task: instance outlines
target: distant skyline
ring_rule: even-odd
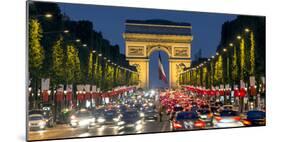
[[[220,41],[221,35],[221,27],[224,22],[234,20],[238,15],[227,14],[207,13],[195,12],[166,10],[150,9],[119,7],[101,6],[93,5],[75,4],[63,3],[59,3],[59,7],[61,8],[61,12],[66,14],[72,20],[87,20],[93,22],[94,30],[101,32],[104,38],[110,41],[112,45],[118,44],[120,47],[121,54],[125,52],[125,47],[124,40],[122,35],[125,30],[125,21],[129,19],[134,20],[140,20],[159,19],[168,20],[174,22],[186,23],[190,23],[192,27],[192,31],[193,39],[191,49],[191,55],[194,60],[194,54],[201,49],[203,57],[209,57],[215,54],[218,45]],[[155,74],[158,70],[157,54],[153,54],[150,58],[152,61],[150,67],[155,67],[150,69],[150,73],[155,75],[152,75],[150,80],[152,79],[150,86],[156,86],[161,83],[158,79],[158,74]],[[165,72],[168,72],[168,56],[163,55],[163,63]],[[162,52],[161,55],[166,53]]]

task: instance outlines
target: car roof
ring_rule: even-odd
[[[43,115],[39,114],[31,114],[33,115],[29,115],[29,117],[43,117]]]

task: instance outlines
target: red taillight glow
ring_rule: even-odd
[[[203,121],[196,121],[194,124],[195,127],[204,128],[206,125],[207,124]]]
[[[247,120],[243,120],[243,122],[242,120],[243,124],[247,126],[247,125],[251,125],[251,122]]]
[[[241,120],[241,117],[237,116],[238,117],[234,117],[234,120],[239,121]]]
[[[214,117],[213,116],[213,114],[211,112],[209,115],[208,113],[208,118]]]
[[[176,122],[173,122],[174,129],[175,128],[182,128],[182,125]]]
[[[223,118],[220,117],[215,117],[216,121],[219,121]]]

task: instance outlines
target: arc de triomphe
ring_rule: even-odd
[[[193,38],[191,34],[191,25],[188,23],[175,23],[170,21],[162,20],[148,20],[144,21],[136,20],[127,20],[125,24],[125,32],[123,33],[123,37],[125,41],[125,45],[126,59],[129,61],[130,65],[135,65],[139,74],[139,87],[145,88],[149,88],[149,58],[151,54],[155,51],[164,51],[168,55],[169,67],[169,86],[172,88],[177,88],[179,84],[179,74],[183,69],[185,67],[190,67],[191,61],[191,42]]]

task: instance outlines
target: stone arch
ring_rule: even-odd
[[[147,51],[147,57],[149,58],[152,53],[156,51],[162,51],[166,53],[169,57],[169,59],[172,55],[171,51],[168,50],[168,47],[161,45],[153,45],[155,46],[151,46]]]

